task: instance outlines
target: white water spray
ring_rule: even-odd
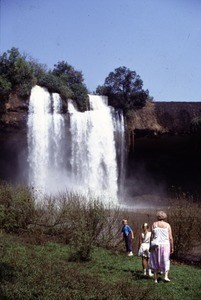
[[[63,117],[61,114],[61,100],[59,94],[54,94],[51,96],[47,90],[36,85],[32,90],[30,98],[28,122],[28,151],[29,173],[29,184],[41,193],[54,193],[59,191],[63,184],[62,176],[65,176],[65,163],[63,163],[63,159],[65,152],[61,144],[65,145],[64,140],[65,126]]]
[[[73,102],[69,101],[68,108],[69,113],[65,117],[62,113],[62,103],[58,94],[49,94],[46,89],[36,86],[32,90],[30,100],[28,123],[28,142],[29,180],[29,184],[43,193],[55,194],[57,192],[73,191],[84,194],[90,193],[92,195],[99,196],[107,203],[112,201],[117,203],[118,193],[118,185],[123,183],[120,179],[123,173],[124,153],[124,124],[122,114],[116,114],[114,110],[107,106],[107,97],[91,95],[89,95],[90,110],[83,113],[77,111],[73,104]],[[70,123],[65,122],[69,114]],[[117,166],[117,156],[119,166]]]
[[[90,107],[92,110],[81,113],[74,110],[74,113],[71,107],[70,110],[72,114],[71,119],[72,149],[72,156],[71,160],[72,168],[72,173],[76,182],[81,183],[83,189],[87,188],[90,193],[96,193],[96,195],[106,197],[116,201],[117,200],[118,184],[118,178],[116,154],[114,135],[114,126],[110,109],[105,103],[105,97],[90,95],[89,96]]]

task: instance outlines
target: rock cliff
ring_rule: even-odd
[[[172,133],[178,134],[191,133],[192,129],[192,122],[194,118],[201,116],[201,102],[152,102],[147,104],[144,108],[137,110],[129,117],[128,122],[128,129],[132,131],[133,130],[146,130],[150,132],[154,132],[155,134]]]
[[[126,120],[127,130],[131,132],[139,133],[139,131],[146,132],[150,134],[165,134],[163,133],[177,134],[192,133],[192,120],[197,117],[201,116],[201,102],[148,102],[146,106],[133,112],[129,116]],[[4,107],[4,108],[0,116],[0,124],[1,128],[9,129],[14,128],[23,128],[26,124],[28,108],[28,99],[23,99],[16,96],[16,94],[10,94],[10,96]]]
[[[24,99],[20,98],[15,94],[10,94],[8,101],[5,104],[1,112],[0,117],[0,131],[2,134],[2,131],[7,130],[11,131],[15,129],[23,128],[26,126],[28,107],[28,99]]]
[[[155,193],[165,187],[177,186],[190,191],[197,191],[201,192],[200,180],[201,176],[201,145],[200,132],[193,132],[192,122],[195,118],[201,116],[201,102],[150,102],[143,108],[135,111],[126,118],[127,146],[128,151],[127,178],[127,187],[130,194],[135,196],[141,193]],[[26,125],[28,113],[28,99],[20,99],[15,94],[11,94],[0,115],[0,178],[6,179],[10,179],[12,174],[17,174],[18,178],[21,176],[22,180],[28,175],[24,171],[23,165],[27,164],[27,152]]]

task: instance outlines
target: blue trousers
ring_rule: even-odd
[[[132,235],[130,232],[128,236],[124,235],[124,237],[126,249],[127,252],[132,252],[133,251],[132,242]]]

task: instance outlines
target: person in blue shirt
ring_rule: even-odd
[[[122,231],[121,229],[123,236],[123,240],[124,238],[126,250],[128,254],[128,256],[133,256],[133,250],[132,243],[132,239],[134,239],[134,236],[133,231],[129,225],[128,224],[127,220],[126,219],[122,220]]]

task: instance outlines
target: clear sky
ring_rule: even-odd
[[[17,47],[21,53],[25,53],[52,69],[55,64],[62,60],[66,61],[76,69],[82,71],[87,88],[92,92],[98,85],[102,85],[109,73],[119,66],[125,66],[139,74],[144,83],[144,88],[149,90],[155,101],[201,101],[201,0],[0,0],[0,49],[1,53],[8,50],[12,47]]]

